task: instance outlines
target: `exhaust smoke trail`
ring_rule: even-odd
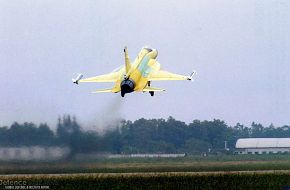
[[[101,109],[101,111],[97,112],[98,113],[92,115],[92,118],[87,125],[89,130],[97,131],[99,134],[103,134],[118,127],[122,119],[121,114],[122,105],[123,105],[125,99],[121,97],[117,96],[116,96],[109,102],[108,102],[107,106]]]

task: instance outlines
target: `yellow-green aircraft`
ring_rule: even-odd
[[[155,60],[158,54],[157,50],[146,47],[142,48],[140,52],[133,63],[131,63],[128,53],[127,47],[124,48],[125,60],[125,66],[117,69],[110,73],[93,77],[82,79],[83,75],[79,74],[75,79],[72,79],[73,83],[77,84],[80,82],[114,82],[115,84],[112,88],[94,91],[93,93],[106,92],[111,92],[116,93],[121,92],[121,95],[123,98],[126,93],[130,93],[134,91],[143,92],[149,92],[152,97],[155,91],[166,91],[163,89],[151,87],[151,81],[178,80],[192,80],[194,74],[195,74],[194,70],[189,76],[180,75],[168,72],[160,69],[160,63]]]

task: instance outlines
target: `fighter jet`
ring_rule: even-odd
[[[79,74],[75,79],[72,79],[73,83],[78,84],[82,82],[115,82],[114,86],[111,88],[99,90],[94,91],[93,93],[105,92],[109,92],[116,93],[121,92],[121,96],[124,97],[126,93],[136,92],[149,92],[151,96],[154,96],[154,92],[166,91],[164,89],[152,87],[151,85],[153,81],[181,80],[192,80],[195,73],[195,70],[188,76],[181,75],[168,72],[160,69],[160,63],[156,60],[158,53],[156,49],[152,49],[147,47],[142,48],[140,52],[133,63],[130,60],[128,53],[127,47],[124,48],[125,65],[115,70],[110,73],[93,77],[82,79],[83,75]]]

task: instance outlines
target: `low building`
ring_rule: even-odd
[[[108,158],[171,158],[184,157],[187,155],[184,153],[180,154],[117,154],[109,155]]]
[[[238,139],[236,143],[236,149],[235,153],[238,154],[274,154],[289,153],[290,151],[290,138],[241,138],[243,139]]]

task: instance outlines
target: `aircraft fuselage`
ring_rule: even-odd
[[[134,91],[142,91],[148,84],[148,77],[150,73],[157,71],[160,69],[160,65],[156,60],[158,53],[156,49],[143,48],[138,55],[132,65],[132,67],[127,75],[125,79],[121,77],[119,84],[121,88],[121,92],[124,96],[125,93],[130,93]]]

